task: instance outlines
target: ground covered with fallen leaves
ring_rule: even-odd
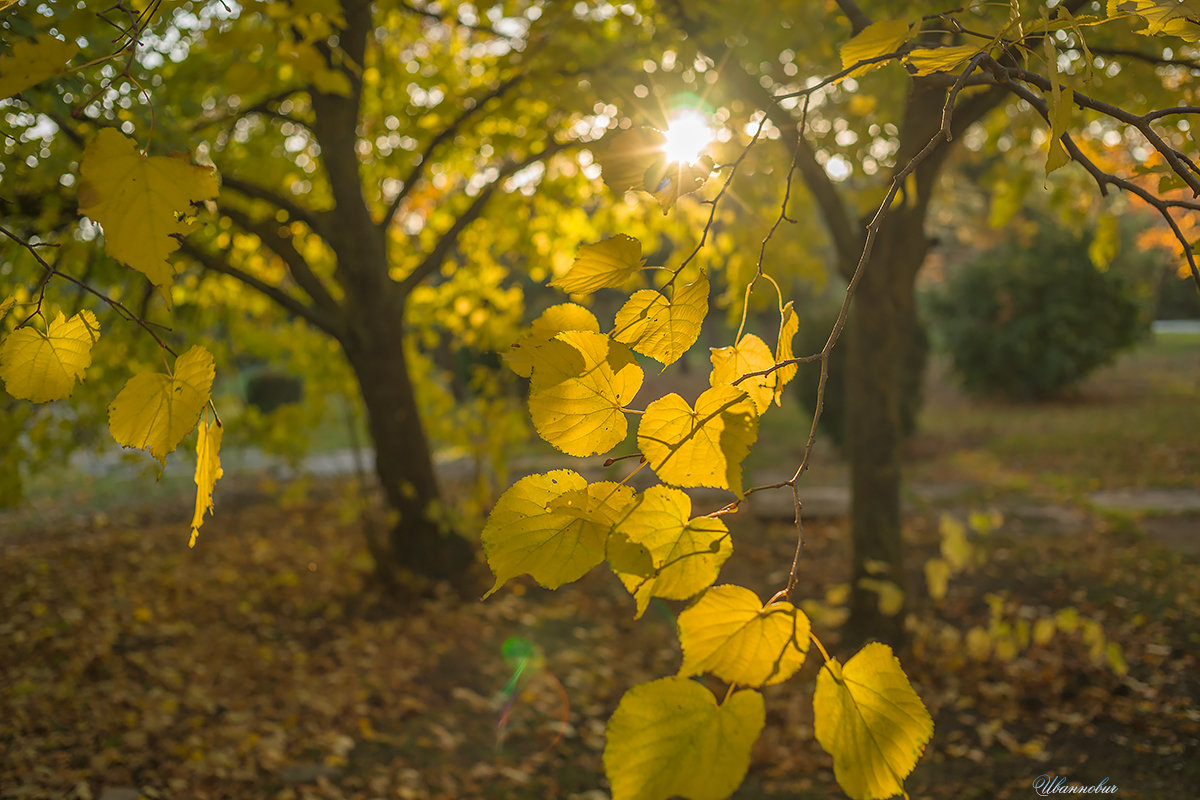
[[[353,522],[340,522],[337,503],[313,498],[283,509],[262,501],[224,512],[197,550],[183,548],[179,524],[130,518],[6,535],[0,571],[4,656],[0,674],[0,797],[98,797],[124,786],[149,797],[478,798],[599,798],[605,796],[601,759],[604,724],[626,687],[676,670],[680,659],[673,631],[675,606],[655,605],[640,622],[616,579],[599,571],[555,594],[519,583],[480,604],[442,596],[417,605],[393,605],[369,588],[369,565]],[[1032,779],[1047,772],[1088,784],[1107,778],[1128,797],[1191,798],[1200,776],[1200,671],[1197,667],[1199,565],[1146,541],[1131,518],[1089,515],[1084,529],[1065,536],[1008,524],[975,545],[984,563],[953,580],[942,601],[920,600],[912,648],[901,659],[936,720],[935,736],[910,783],[914,797],[1027,797]],[[829,759],[812,739],[811,695],[818,657],[797,678],[767,691],[768,722],[740,797],[837,797]],[[814,598],[832,600],[814,609],[814,627],[838,656],[836,596],[845,566],[841,523],[808,523],[804,573]],[[727,577],[763,590],[780,583],[791,557],[793,528],[742,519]],[[1102,627],[1105,642],[1118,643],[1127,672],[1093,652],[1082,625],[1041,642],[969,634],[1001,624],[1028,631],[1067,608]],[[918,560],[938,547],[937,517],[916,514],[908,530]],[[513,640],[532,658],[514,659]]]
[[[194,551],[187,549],[187,507],[103,513],[64,503],[57,514],[6,525],[0,543],[0,798],[492,798],[607,798],[602,761],[605,723],[626,688],[675,671],[681,662],[673,622],[682,605],[655,602],[640,621],[619,582],[601,569],[553,594],[518,579],[483,603],[446,596],[399,604],[373,589],[361,532],[337,485],[280,498],[275,492],[230,491]],[[1119,797],[1194,798],[1200,781],[1200,559],[1149,532],[1166,519],[1194,540],[1198,517],[1106,511],[1088,502],[1082,478],[1054,486],[1041,477],[1047,458],[1021,466],[1028,450],[1014,446],[1011,458],[979,429],[1017,430],[1025,410],[972,408],[914,445],[917,475],[951,469],[955,491],[910,498],[907,530],[912,587],[911,644],[899,657],[935,720],[935,735],[907,785],[913,798],[1028,798],[1038,775],[1058,775],[1073,783],[1117,785]],[[766,690],[767,724],[739,798],[839,798],[829,758],[813,739],[811,696],[820,658],[815,651],[797,678]],[[838,639],[848,566],[844,519],[807,521],[802,571],[815,633],[843,661],[852,654]],[[784,584],[796,542],[793,526],[742,512],[730,518],[735,549],[722,578],[768,594]],[[924,564],[944,552],[947,518],[965,527],[968,542],[950,554],[969,563],[936,601],[927,590]],[[1166,441],[1174,484],[1195,487],[1200,475],[1179,468],[1200,454],[1193,428],[1178,428]],[[1120,417],[1117,400],[1056,412]]]

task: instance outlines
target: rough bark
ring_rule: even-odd
[[[389,509],[394,513],[385,542],[375,542],[377,573],[386,584],[398,584],[403,569],[422,577],[448,580],[461,586],[474,561],[474,547],[463,538],[446,529],[438,515],[440,495],[430,447],[420,416],[402,341],[401,312],[393,316],[361,317],[342,347],[358,381],[375,450],[375,469]]]
[[[851,470],[852,591],[847,635],[858,642],[873,638],[898,647],[904,643],[904,616],[907,604],[896,613],[886,614],[880,610],[880,593],[859,583],[864,580],[886,581],[906,590],[901,533],[901,467],[903,370],[910,360],[906,351],[915,340],[917,321],[913,279],[928,249],[921,223],[907,215],[890,217],[882,226],[873,257],[867,265],[856,294],[847,332],[848,356],[845,360],[846,441]]]

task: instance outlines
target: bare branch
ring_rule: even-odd
[[[1070,135],[1065,133],[1059,138],[1070,157],[1084,168],[1095,180],[1102,195],[1107,194],[1107,187],[1111,185],[1136,196],[1158,211],[1180,244],[1194,281],[1200,289],[1200,272],[1190,243],[1169,211],[1173,207],[1180,207],[1182,203],[1162,199],[1152,192],[1128,180],[1102,170],[1079,148]],[[1044,98],[1018,83],[1008,83],[1007,89],[1027,102],[1049,123],[1049,107]]]

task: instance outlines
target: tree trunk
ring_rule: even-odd
[[[447,529],[439,514],[440,495],[431,450],[419,415],[414,390],[402,344],[402,310],[394,315],[361,316],[353,334],[342,346],[359,383],[375,451],[375,467],[389,510],[393,513],[386,542],[376,543],[377,573],[388,584],[399,584],[404,569],[420,577],[448,580],[461,587],[475,559],[475,548],[466,540]]]
[[[851,471],[852,500],[851,521],[853,574],[850,613],[846,634],[855,644],[872,638],[898,647],[904,643],[906,602],[900,609],[880,609],[882,595],[870,581],[890,582],[904,592],[906,588],[901,537],[901,470],[903,370],[909,361],[907,349],[913,346],[918,325],[913,281],[927,250],[921,215],[912,213],[896,213],[886,218],[856,293],[848,327],[848,354],[845,364],[846,439]]]

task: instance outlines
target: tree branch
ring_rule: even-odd
[[[232,175],[228,175],[222,172],[221,177],[222,186],[227,187],[248,198],[264,201],[284,211],[292,220],[303,222],[324,240],[329,241],[329,220],[327,214],[308,209],[270,189]]]
[[[403,180],[402,187],[391,203],[379,224],[380,230],[386,230],[391,224],[403,201],[408,197],[427,167],[435,151],[448,140],[452,140],[471,117],[480,112],[487,103],[504,95],[524,77],[519,73],[502,82],[467,107],[432,139],[418,157],[417,161]]]
[[[836,0],[838,6],[851,24],[852,35],[856,35],[871,24],[871,20],[867,14],[852,0]]]
[[[1180,203],[1165,200],[1133,182],[1102,170],[1080,149],[1069,134],[1065,133],[1059,138],[1071,158],[1082,166],[1095,180],[1102,196],[1107,194],[1107,187],[1111,185],[1137,196],[1157,211],[1164,220],[1181,246],[1195,284],[1200,288],[1200,272],[1189,241],[1169,211],[1173,207],[1180,207]],[[1005,88],[1027,102],[1050,124],[1049,107],[1044,98],[1026,87],[1016,83],[1008,83]]]
[[[1089,46],[1089,50],[1095,55],[1126,58],[1148,64],[1152,66],[1176,66],[1194,70],[1200,70],[1200,63],[1189,59],[1175,58],[1163,58],[1162,56],[1131,49]]]
[[[402,297],[406,297],[417,286],[442,265],[457,243],[459,237],[466,228],[480,217],[490,199],[507,178],[527,167],[573,145],[550,141],[544,150],[517,162],[510,162],[502,166],[495,180],[482,189],[472,202],[446,231],[441,235],[433,248],[412,271],[397,286]]]
[[[342,326],[339,320],[317,308],[306,304],[277,286],[266,282],[229,264],[226,260],[184,239],[179,250],[209,271],[230,276],[236,279],[274,301],[278,305],[291,314],[302,319],[322,331],[340,340],[343,334]]]
[[[278,232],[269,221],[261,221],[253,219],[246,213],[236,208],[225,206],[219,211],[247,231],[258,237],[262,244],[280,258],[287,267],[294,281],[312,300],[315,306],[325,312],[335,314],[340,313],[341,307],[326,288],[322,280],[313,272],[306,259],[302,256],[289,239]]]

